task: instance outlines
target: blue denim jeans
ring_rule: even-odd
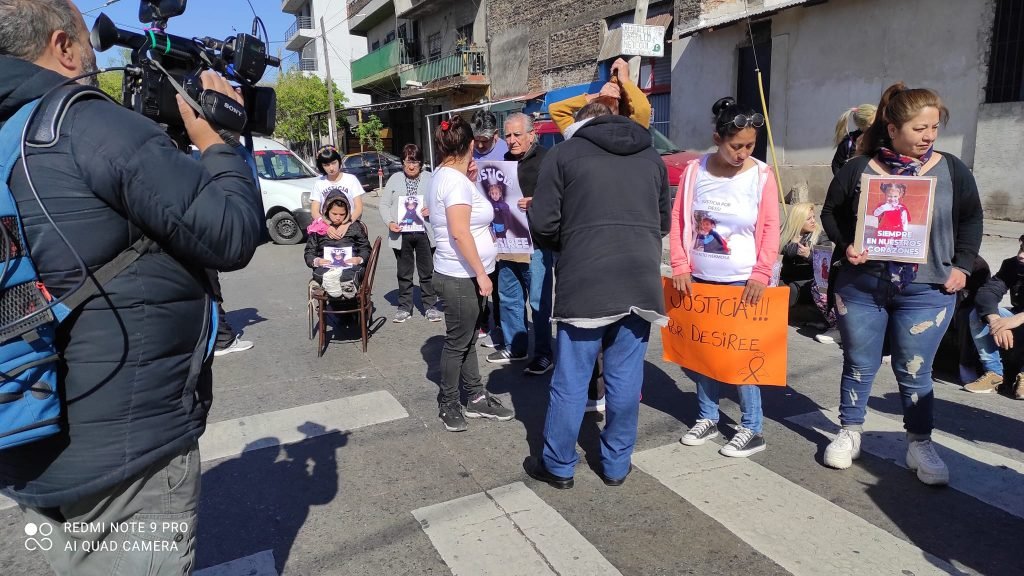
[[[588,385],[599,351],[604,350],[604,377],[606,389],[606,420],[601,436],[601,459],[606,477],[616,479],[624,477],[630,469],[630,459],[635,445],[645,357],[651,324],[634,313],[610,325],[592,329],[579,328],[559,322],[556,342],[558,359],[550,385],[549,401],[544,433],[543,462],[548,471],[557,476],[572,477],[578,459],[576,444],[586,405]]]
[[[881,363],[884,336],[888,336],[892,356],[891,365],[898,384],[903,408],[905,429],[913,435],[929,435],[933,427],[933,393],[932,366],[937,349],[954,313],[955,295],[943,293],[939,285],[912,283],[899,292],[889,280],[847,265],[839,269],[836,284],[836,307],[838,314],[838,325],[843,342],[844,360],[841,383],[840,420],[843,427],[860,430],[863,424],[873,381]]]
[[[976,310],[971,310],[969,318],[971,333],[976,346],[980,361],[985,371],[991,371],[1001,376],[1005,374],[999,348],[991,334],[988,324],[982,321]],[[999,316],[1005,318],[1013,316],[1012,312],[1005,308],[998,308]]]
[[[534,356],[552,358],[550,318],[553,295],[552,290],[551,253],[545,258],[542,251],[536,249],[529,263],[506,261],[499,261],[497,288],[500,294],[501,320],[501,330],[506,348],[516,356],[525,356],[528,351],[528,339],[526,309],[528,299],[533,315],[535,345]]]
[[[757,385],[736,385],[726,384],[688,369],[684,369],[684,373],[696,384],[698,407],[697,418],[711,420],[717,424],[720,418],[719,409],[720,386],[729,386],[737,389],[741,411],[741,426],[759,434],[763,431],[763,414],[760,390]],[[744,286],[747,282],[712,282],[694,278],[694,282],[736,286]]]

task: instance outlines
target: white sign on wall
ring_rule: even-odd
[[[621,54],[633,56],[660,57],[665,56],[665,40],[666,28],[662,26],[653,26],[629,24],[622,24],[621,29]]]

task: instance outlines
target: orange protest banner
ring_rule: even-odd
[[[684,297],[673,287],[671,279],[665,278],[663,282],[666,309],[670,318],[668,326],[662,329],[663,351],[664,359],[728,384],[748,384],[786,386],[789,287],[767,288],[757,306],[746,306],[741,303],[742,287],[692,283],[693,293]]]

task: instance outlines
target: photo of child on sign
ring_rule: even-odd
[[[494,217],[492,228],[499,253],[508,254],[518,253],[523,254],[531,254],[533,250],[526,213],[517,206],[518,202],[523,196],[518,181],[518,166],[516,162],[478,162],[479,178],[478,185],[485,196],[491,203],[494,210]]]
[[[861,182],[861,192],[855,248],[859,246],[861,250],[867,250],[869,259],[874,260],[914,263],[926,263],[931,220],[933,195],[936,182],[934,177],[874,176],[864,175]]]
[[[423,206],[423,196],[418,195],[414,196],[407,196],[401,199],[403,200],[398,209],[405,211],[397,221],[402,233],[421,232],[425,230],[422,214]]]

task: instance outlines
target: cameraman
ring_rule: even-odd
[[[56,573],[82,575],[191,573],[194,561],[196,516],[200,477],[199,437],[204,430],[213,394],[210,362],[205,358],[209,301],[205,269],[232,270],[243,268],[255,253],[264,223],[260,200],[247,165],[209,125],[178,100],[188,134],[203,156],[198,162],[178,150],[157,124],[107,100],[87,99],[70,105],[62,120],[55,146],[27,149],[27,164],[42,203],[93,273],[145,235],[156,243],[61,324],[57,337],[65,420],[60,434],[0,452],[0,488],[20,505],[27,519],[53,542],[44,555]],[[95,57],[81,12],[68,0],[0,0],[0,125],[23,106],[70,78],[95,69]],[[58,238],[29,189],[20,159],[9,181],[19,209],[32,259],[44,284],[58,299],[76,285],[81,274],[71,249]],[[203,87],[237,97],[227,81],[210,71],[202,74]],[[125,532],[111,530],[112,524],[145,519]]]

